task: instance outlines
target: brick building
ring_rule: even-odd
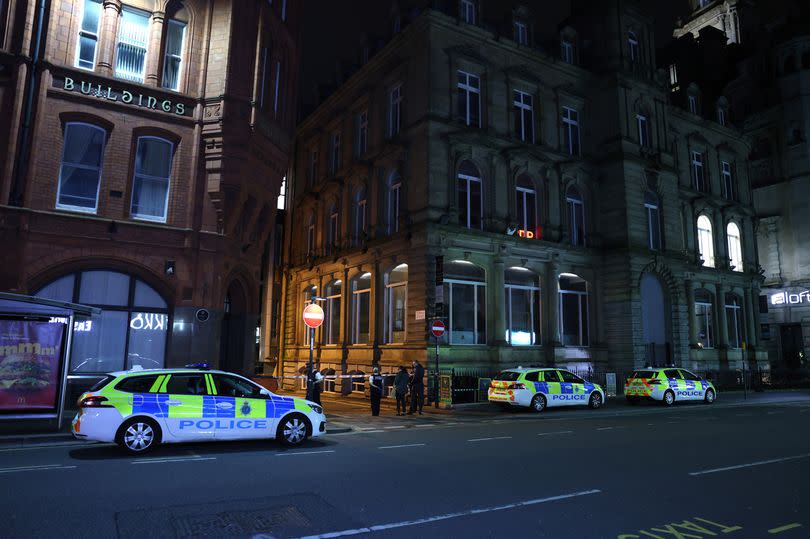
[[[263,304],[270,272],[277,199],[288,164],[297,95],[299,2],[222,0],[9,0],[0,4],[0,147],[0,238],[11,261],[0,268],[0,289],[101,306],[101,316],[76,324],[71,381],[130,366],[175,366],[202,360],[227,369],[253,374],[256,362],[267,357]]]

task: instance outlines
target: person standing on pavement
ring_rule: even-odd
[[[409,383],[409,376],[407,370],[404,366],[400,366],[394,380],[394,388],[396,400],[397,412],[397,416],[404,416],[406,412],[406,399]]]
[[[379,372],[379,368],[375,367],[374,366],[373,373],[369,378],[371,406],[372,416],[379,416],[380,410],[380,402],[383,394],[384,384],[383,378]]]
[[[311,396],[310,400],[316,404],[320,405],[321,384],[323,381],[323,375],[319,372],[313,369],[307,379],[308,387],[311,387]]]
[[[411,400],[410,409],[407,415],[412,415],[418,408],[418,413],[422,415],[423,402],[424,398],[424,369],[418,361],[413,361],[413,377],[411,393]]]

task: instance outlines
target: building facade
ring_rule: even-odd
[[[5,1],[0,39],[0,139],[5,150],[0,157],[0,237],[14,263],[4,264],[0,274],[1,289],[102,307],[102,315],[77,323],[70,374],[76,385],[101,373],[140,365],[146,368],[202,362],[253,375],[257,361],[266,357],[262,304],[268,283],[277,198],[287,170],[295,112],[298,65],[298,3],[208,0],[56,0],[49,2]]]
[[[551,42],[533,34],[539,14],[520,4],[511,5],[507,23],[486,18],[503,4],[465,1],[412,11],[392,40],[310,115],[298,129],[288,200],[289,268],[285,278],[284,344],[280,374],[302,373],[308,357],[308,336],[300,311],[315,296],[321,298],[326,318],[315,339],[315,358],[322,372],[359,376],[378,364],[385,372],[416,359],[433,366],[434,343],[427,326],[434,315],[444,318],[448,329],[440,343],[440,368],[490,370],[529,364],[564,365],[574,369],[626,370],[645,365],[677,364],[701,370],[740,366],[744,341],[755,347],[758,329],[758,279],[751,194],[746,165],[749,145],[733,127],[671,105],[666,77],[657,70],[652,19],[634,2],[585,2],[573,12],[589,14],[563,21]],[[349,394],[362,381],[347,378],[325,389]]]

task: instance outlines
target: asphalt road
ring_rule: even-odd
[[[369,418],[356,430],[308,442],[304,447],[286,450],[272,442],[212,443],[161,447],[147,456],[132,458],[107,445],[0,448],[0,537],[121,537],[156,538],[344,536],[366,534],[377,537],[551,537],[649,539],[728,537],[810,538],[810,397],[799,393],[775,402],[741,405],[733,404],[629,407],[615,406],[599,410],[550,410],[538,415],[527,413]]]

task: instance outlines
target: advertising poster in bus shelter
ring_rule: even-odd
[[[49,411],[58,409],[59,382],[64,324],[35,321],[0,319],[0,412]]]

